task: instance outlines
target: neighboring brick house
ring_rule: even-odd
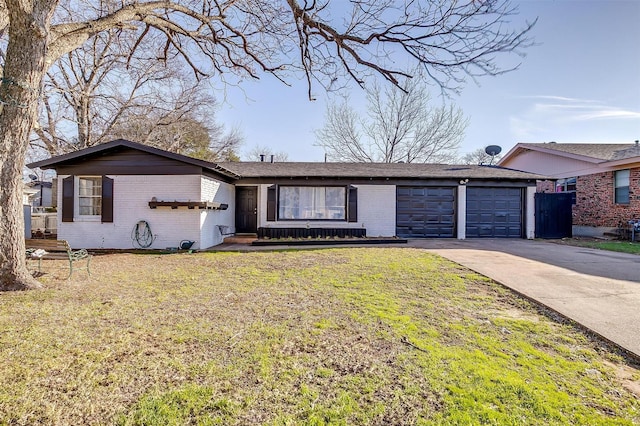
[[[629,220],[640,220],[640,147],[637,140],[634,144],[604,144],[546,143],[519,143],[513,148],[498,162],[499,166],[536,173],[554,178],[556,180],[539,181],[537,187],[538,192],[570,192],[576,194],[573,209],[573,235],[597,236],[614,231],[620,225],[625,226]]]

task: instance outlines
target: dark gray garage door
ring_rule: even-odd
[[[522,237],[522,190],[518,188],[474,187],[467,187],[466,222],[466,237],[518,238]]]
[[[397,202],[396,233],[399,237],[408,238],[433,237],[454,237],[455,227],[455,187],[407,187],[397,186]]]

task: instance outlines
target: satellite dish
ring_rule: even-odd
[[[485,148],[485,152],[492,157],[499,154],[502,150],[503,149],[499,146],[495,145],[490,145]]]

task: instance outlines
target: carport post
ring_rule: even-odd
[[[462,240],[466,238],[466,184],[460,184],[457,188],[457,239]]]

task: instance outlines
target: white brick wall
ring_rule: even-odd
[[[73,248],[103,248],[126,249],[138,247],[132,239],[132,233],[137,222],[141,220],[147,221],[155,238],[150,248],[159,249],[178,246],[181,240],[196,240],[195,248],[207,248],[221,241],[215,225],[233,223],[232,209],[225,211],[208,211],[183,207],[172,209],[167,207],[149,208],[148,203],[154,196],[159,201],[212,201],[226,202],[233,197],[233,186],[197,175],[171,176],[155,175],[151,176],[109,175],[114,181],[114,223],[102,223],[98,220],[86,220],[76,217],[73,222],[61,222],[61,208],[58,213],[58,238],[67,240]],[[62,191],[58,191],[58,205],[62,205]],[[59,179],[67,177],[63,175]]]
[[[361,227],[366,228],[367,236],[377,237],[382,236],[386,237],[395,236],[396,204],[396,185],[355,185],[358,189],[358,222],[314,221],[308,221],[309,227],[346,228],[354,228]],[[260,185],[258,193],[258,227],[284,228],[289,227],[307,227],[307,221],[285,221],[267,222],[266,215],[267,188],[272,185]]]
[[[235,218],[233,205],[235,201],[235,189],[233,185],[217,181],[211,178],[206,177],[202,177],[201,185],[202,187],[202,201],[213,201],[226,204],[229,206],[227,210],[205,210],[201,211],[200,224],[200,248],[208,248],[222,243],[224,238],[219,227],[225,227],[226,232],[229,233],[234,231]]]

